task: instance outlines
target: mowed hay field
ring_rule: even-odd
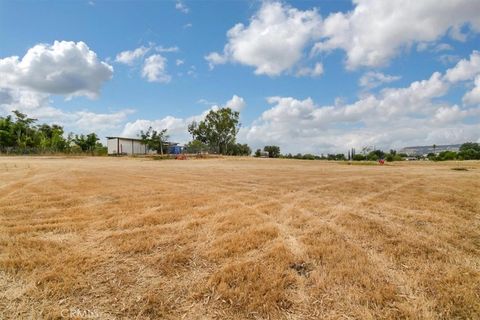
[[[480,162],[412,163],[405,162],[383,165],[349,165],[335,162],[264,159],[226,159],[167,161],[125,158],[70,158],[0,157],[0,319],[62,319],[66,318],[135,319],[388,319],[396,318],[425,319],[480,319]],[[459,166],[469,170],[451,170]]]

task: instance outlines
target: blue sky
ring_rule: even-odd
[[[168,129],[173,139],[182,142],[189,141],[186,125],[193,120],[198,120],[212,108],[227,106],[240,110],[242,127],[237,140],[256,148],[268,144],[279,144],[284,152],[342,152],[352,147],[378,146],[387,149],[413,145],[455,143],[480,140],[480,53],[480,5],[477,1],[460,0],[444,1],[359,1],[344,1],[21,1],[0,1],[0,116],[17,108],[43,121],[63,124],[68,131],[81,132],[95,131],[102,135],[134,135],[149,126]]]

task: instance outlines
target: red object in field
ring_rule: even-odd
[[[185,154],[180,154],[176,156],[175,159],[178,160],[187,160],[187,158]]]
[[[382,165],[386,162],[385,161],[384,159],[381,159],[377,162],[380,162],[378,163]]]

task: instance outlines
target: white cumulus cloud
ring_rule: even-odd
[[[188,14],[190,10],[189,9],[183,2],[179,1],[177,1],[175,5],[175,8],[181,12],[185,14]]]
[[[208,54],[205,58],[211,67],[230,61],[235,62],[255,68],[255,74],[262,74],[270,76],[276,76],[293,68],[302,58],[307,45],[320,36],[322,22],[319,14],[315,9],[303,11],[279,2],[272,2],[268,1],[263,3],[257,13],[250,19],[250,23],[246,25],[241,23],[237,24],[227,32],[228,41],[221,54],[215,52]]]
[[[324,26],[322,32],[322,40],[315,45],[314,51],[318,52],[342,49],[346,51],[347,56],[346,63],[348,68],[353,69],[362,66],[375,67],[387,64],[389,60],[416,43],[435,42],[448,33],[455,40],[464,40],[465,36],[460,31],[466,24],[472,32],[480,32],[480,2],[468,0],[419,0],[354,0],[354,10],[346,13],[332,13],[324,21]],[[445,46],[437,49],[445,49]],[[421,49],[426,46],[421,45]]]
[[[127,117],[135,111],[129,108],[107,112],[103,111],[97,112],[85,109],[66,111],[54,106],[51,95],[61,95],[71,98],[77,96],[85,96],[91,98],[98,98],[102,85],[112,77],[113,69],[110,65],[99,60],[96,54],[83,42],[55,41],[52,45],[44,44],[39,44],[29,49],[22,59],[16,56],[0,59],[0,114],[5,115],[15,110],[25,113],[41,122],[50,122],[65,126],[66,131],[72,130],[78,133],[85,133],[95,131],[100,134],[110,129],[116,128],[125,122]]]
[[[480,75],[478,75],[475,80],[474,86],[475,87],[465,94],[463,98],[463,102],[470,105],[474,105],[475,104],[480,105]]]
[[[159,54],[155,54],[145,59],[144,64],[142,70],[142,76],[148,80],[146,81],[152,82],[169,83],[172,77],[166,72],[167,59]]]
[[[13,56],[0,59],[0,87],[7,88],[22,88],[41,93],[63,95],[68,97],[79,96],[85,96],[91,98],[95,98],[99,96],[102,85],[113,77],[113,67],[105,62],[99,60],[96,54],[84,42],[56,41],[52,45],[44,44],[39,44],[29,49],[23,57]]]
[[[299,69],[296,74],[298,76],[303,76],[318,77],[323,74],[324,70],[323,65],[322,63],[316,63],[314,67],[310,68],[308,67],[304,67]]]
[[[380,86],[384,84],[390,83],[398,80],[402,77],[398,76],[387,75],[380,72],[376,72],[370,71],[371,72],[366,72],[359,80],[359,85],[363,88],[369,90],[367,89],[372,89]]]
[[[226,108],[229,108],[235,111],[240,111],[244,108],[246,104],[243,98],[236,95],[233,95],[233,96],[225,105]]]
[[[294,74],[308,73],[306,69],[298,69],[299,63],[304,59],[313,59],[317,54],[339,49],[345,51],[347,69],[355,69],[361,67],[379,67],[388,64],[391,59],[415,46],[419,51],[426,50],[437,53],[454,49],[452,45],[441,41],[446,36],[457,41],[465,41],[469,33],[480,33],[480,2],[469,0],[353,0],[354,8],[348,12],[333,12],[323,19],[316,9],[301,10],[277,1],[264,1],[260,8],[250,19],[248,24],[238,23],[227,32],[227,41],[222,52],[212,52],[204,57],[211,67],[229,62],[255,67],[255,74],[274,76],[287,72]]]
[[[144,57],[144,56],[151,48],[143,46],[140,47],[133,50],[129,50],[123,51],[118,54],[117,55],[115,61],[121,63],[129,65],[133,65],[135,62]]]
[[[448,81],[452,82],[456,82],[470,80],[474,79],[477,74],[480,73],[480,51],[473,51],[469,58],[470,59],[463,59],[458,62],[454,67],[446,71],[445,77]]]

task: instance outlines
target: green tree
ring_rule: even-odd
[[[265,152],[269,152],[268,153],[269,158],[278,158],[280,155],[280,148],[279,146],[271,145],[269,146],[265,146],[264,149]]]
[[[366,158],[371,161],[376,161],[380,159],[384,159],[385,157],[385,153],[383,151],[379,150],[374,150],[370,152],[369,152]]]
[[[55,152],[60,151],[64,151],[66,147],[66,141],[63,136],[64,132],[62,127],[54,124],[54,125],[43,124],[37,127],[37,132],[38,144],[43,151],[48,150]]]
[[[15,145],[20,148],[24,149],[28,147],[34,147],[35,145],[33,137],[34,137],[35,129],[31,126],[38,120],[36,119],[30,118],[29,119],[27,115],[15,110],[11,112],[13,112],[16,118],[16,120],[14,124],[13,131],[15,135]]]
[[[14,135],[14,121],[12,120],[12,116],[9,115],[4,118],[0,116],[0,150],[5,149],[9,147],[13,147],[15,142]]]
[[[442,161],[451,160],[455,160],[457,157],[457,153],[453,151],[441,151],[436,158],[436,160]]]
[[[314,160],[316,159],[315,155],[311,154],[304,154],[302,157],[302,159],[307,160]]]
[[[364,155],[360,154],[356,154],[353,156],[353,160],[356,161],[362,161],[366,160],[366,157]]]
[[[233,144],[229,145],[228,150],[228,155],[239,156],[248,156],[250,155],[252,151],[250,147],[246,144],[245,144],[235,143],[237,144]]]
[[[467,160],[476,160],[474,159],[480,160],[480,144],[478,143],[468,142],[463,144],[462,144],[459,150],[458,156],[460,159]]]
[[[93,153],[97,144],[98,139],[99,140],[98,136],[94,133],[90,133],[85,136],[84,134],[79,135],[75,135],[74,139],[73,137],[73,142],[80,148],[82,152],[89,152]]]
[[[207,115],[204,120],[198,123],[194,121],[187,127],[194,140],[198,140],[208,145],[220,154],[228,154],[228,147],[235,143],[236,136],[240,127],[239,118],[239,112],[233,110],[229,108],[223,108],[216,110],[211,110]]]
[[[209,150],[208,145],[198,140],[192,140],[185,146],[186,148],[187,153],[195,153],[193,154],[204,152]]]
[[[149,149],[154,150],[158,153],[162,155],[164,154],[164,150],[168,149],[168,144],[167,140],[169,139],[169,135],[167,133],[167,128],[159,131],[154,130],[151,126],[146,132],[142,131],[140,132],[140,136],[143,143],[146,144]]]
[[[261,157],[262,153],[261,149],[257,149],[255,152],[254,156],[257,157]]]
[[[398,154],[396,150],[391,149],[389,153],[385,155],[385,160],[389,162],[396,161],[402,161],[402,156]]]
[[[63,127],[55,124],[45,124],[35,125],[36,120],[19,111],[12,111],[13,115],[9,115],[5,117],[0,117],[0,152],[19,152],[23,153],[40,152],[69,152],[72,146],[80,152],[92,151],[90,152],[99,151],[101,144],[97,143],[99,137],[94,133],[87,135],[75,135],[71,132],[66,138]]]

